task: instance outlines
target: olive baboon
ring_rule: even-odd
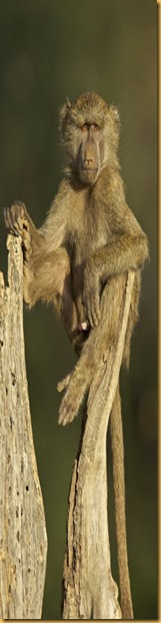
[[[58,384],[59,391],[66,389],[59,411],[59,422],[65,424],[73,420],[89,387],[95,370],[98,364],[104,340],[109,341],[115,338],[115,319],[110,317],[110,299],[114,296],[115,286],[119,287],[119,276],[131,269],[136,272],[124,348],[123,363],[129,364],[131,334],[138,317],[138,307],[141,269],[148,256],[148,248],[147,239],[133,214],[127,205],[118,157],[119,129],[120,122],[117,107],[108,105],[95,93],[82,94],[72,105],[68,100],[60,111],[60,133],[66,156],[65,174],[43,226],[38,231],[32,222],[24,205],[20,203],[14,204],[4,212],[6,225],[13,233],[21,235],[24,254],[24,298],[30,307],[40,298],[47,301],[52,301],[62,318],[72,343],[80,355],[74,371]],[[133,618],[133,612],[130,589],[127,556],[124,488],[124,473],[122,428],[120,398],[118,387],[113,404],[110,419],[113,453],[117,535],[122,614],[124,618]],[[119,430],[120,444],[114,443]],[[123,525],[119,526],[121,516]]]

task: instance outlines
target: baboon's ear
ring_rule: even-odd
[[[114,106],[113,104],[109,106],[109,110],[112,115],[113,120],[115,124],[119,131],[120,125],[120,117],[118,109],[115,105]]]
[[[69,111],[71,107],[71,104],[68,98],[65,104],[60,108],[59,117],[59,130],[62,135],[64,129],[65,123],[67,119]]]

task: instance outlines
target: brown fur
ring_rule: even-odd
[[[119,132],[120,124],[118,111],[115,106],[108,106],[96,93],[88,93],[80,96],[76,102],[67,102],[60,111],[60,133],[65,152],[65,174],[44,224],[40,230],[36,230],[23,204],[16,204],[6,210],[5,217],[7,227],[15,233],[21,235],[24,252],[24,298],[31,307],[39,298],[48,301],[52,301],[62,317],[73,345],[81,354],[74,370],[59,386],[58,390],[67,389],[60,407],[59,422],[65,424],[74,418],[89,387],[100,358],[104,340],[110,344],[116,337],[115,319],[110,315],[111,303],[115,294],[115,288],[122,288],[121,275],[131,269],[135,271],[135,280],[124,349],[123,363],[129,365],[131,333],[138,318],[138,306],[140,286],[140,272],[148,255],[147,239],[133,214],[127,205],[118,157]],[[128,568],[126,536],[123,447],[121,412],[119,389],[117,389],[111,413],[111,427],[114,469],[115,498],[122,613],[124,619],[133,617]],[[88,330],[82,331],[83,325]]]

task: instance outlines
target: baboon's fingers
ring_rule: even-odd
[[[88,316],[89,322],[92,328],[93,328],[96,326],[98,326],[101,316],[100,309],[100,303],[99,298],[98,296],[98,300],[95,296],[92,300],[91,298],[90,304],[88,307]]]
[[[65,378],[60,381],[59,381],[57,385],[57,389],[59,393],[65,389],[65,387],[66,389],[68,385],[70,380],[71,374],[68,374]]]
[[[17,231],[14,230],[14,224],[13,215],[11,209],[11,208],[6,207],[8,208],[4,208],[4,219],[6,227],[6,228],[15,233],[18,235]]]
[[[24,204],[23,204],[19,202],[12,204],[12,206],[10,207],[4,208],[4,217],[6,228],[8,229],[17,236],[22,234],[23,227],[24,225],[27,229],[26,223],[27,225],[27,219],[25,219],[25,208]]]
[[[62,401],[59,411],[58,425],[59,424],[60,424],[64,426],[67,424],[71,423],[77,414],[77,411],[75,403],[74,406],[71,399],[71,401],[67,399],[66,400],[66,395]]]
[[[77,391],[77,388],[71,386],[69,383],[71,376],[70,374],[69,376],[68,383],[68,387],[64,396],[61,403],[59,410],[59,414],[58,423],[63,425],[64,426],[68,423],[72,422],[73,420],[76,416],[78,412],[81,403],[80,398],[79,391]]]
[[[84,292],[83,297],[83,301],[85,313],[85,317],[87,317],[90,325],[93,328],[98,325],[101,317],[100,308],[100,299],[99,295],[98,288],[94,287],[91,286],[86,295],[86,292]]]
[[[8,208],[4,208],[3,213],[4,213],[4,217],[5,225],[7,229],[9,228],[8,215]]]

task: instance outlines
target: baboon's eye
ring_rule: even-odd
[[[94,132],[99,132],[100,131],[100,127],[96,124],[93,124],[93,127],[92,125]]]
[[[88,130],[88,126],[86,123],[82,125],[84,126],[81,127],[82,132],[86,132]]]

